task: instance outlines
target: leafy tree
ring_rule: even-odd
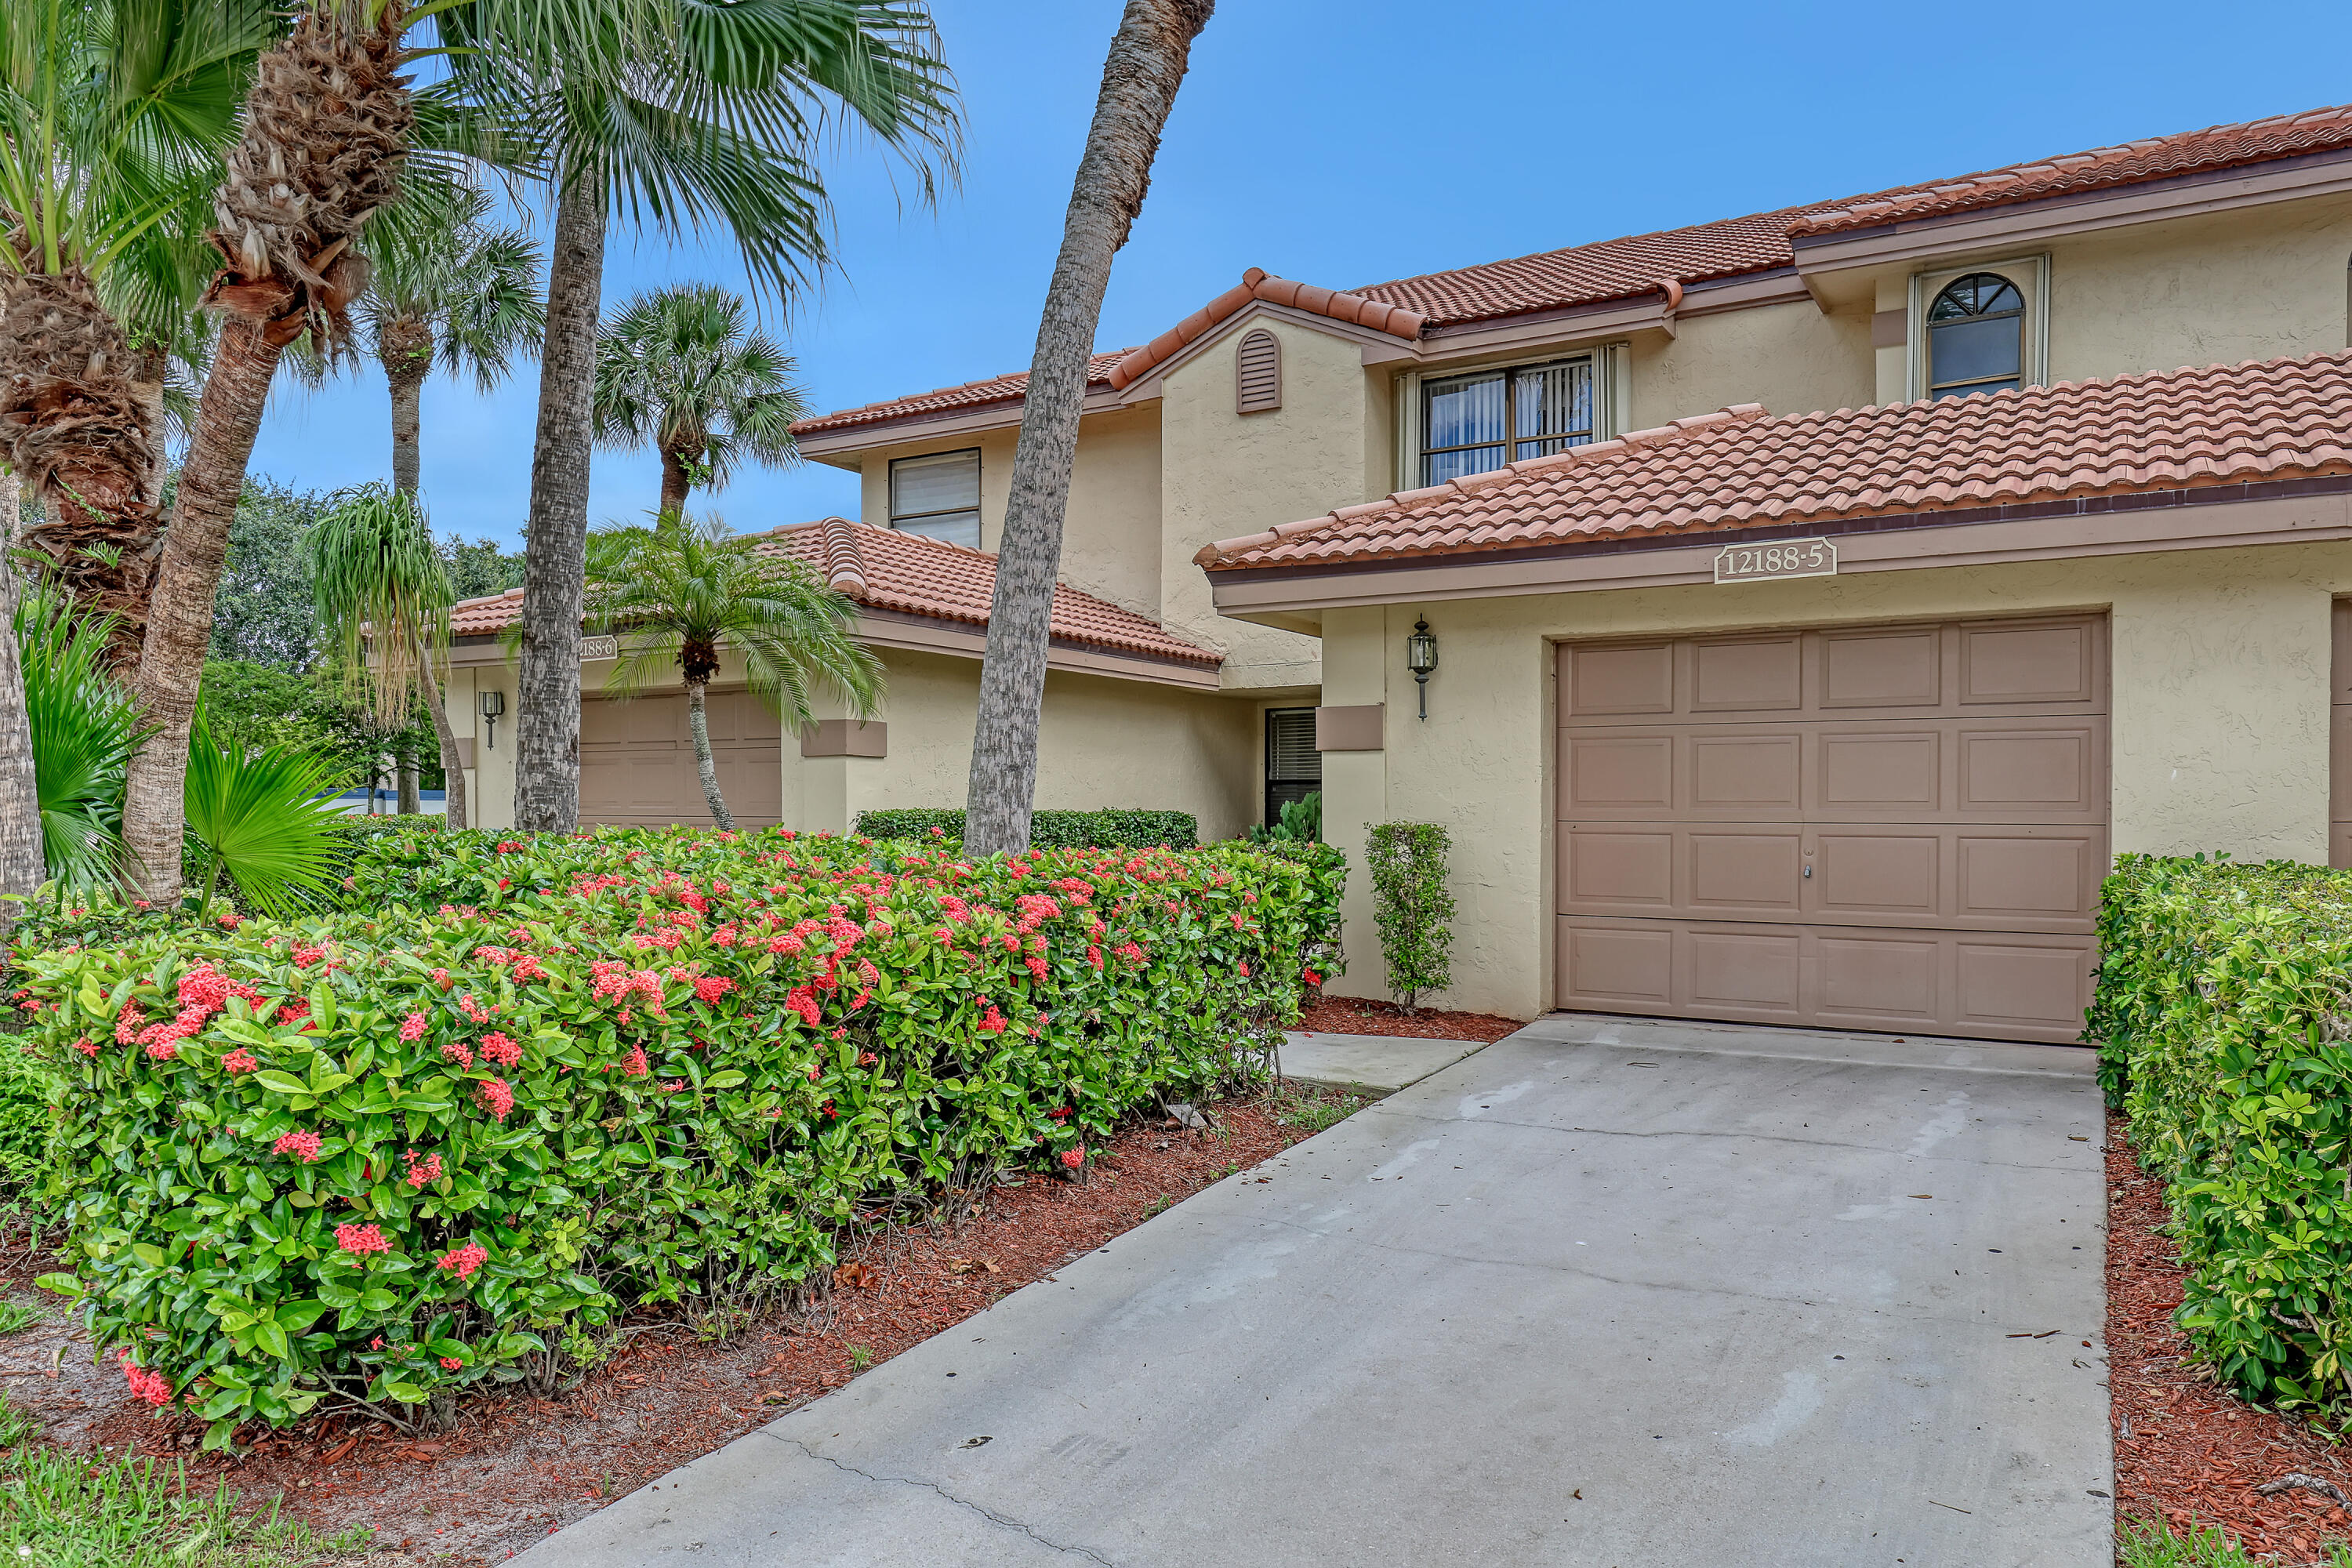
[[[451,585],[420,506],[409,492],[372,485],[340,494],[309,538],[311,579],[320,630],[353,671],[363,673],[369,710],[381,722],[401,719],[421,699],[436,732],[446,780],[446,826],[454,830],[467,826],[465,786],[456,740],[441,696],[436,662],[447,640]],[[413,785],[404,781],[402,810],[414,812]]]
[[[517,96],[545,105],[537,121],[550,127],[550,184],[555,212],[530,505],[518,700],[516,822],[523,828],[567,830],[577,823],[580,692],[576,642],[583,611],[596,335],[608,218],[615,213],[672,237],[716,223],[731,231],[756,285],[783,293],[825,264],[826,192],[813,150],[843,123],[858,125],[910,164],[927,202],[954,159],[958,109],[927,10],[894,0],[761,0],[755,4],[681,5],[677,25],[649,39],[611,27],[544,58],[453,56],[450,70],[460,81],[503,74]]]
[[[682,511],[692,489],[722,489],[743,458],[776,467],[797,459],[790,426],[809,412],[802,390],[793,380],[794,363],[772,338],[751,327],[741,298],[714,284],[685,284],[641,292],[602,331],[595,355],[593,419],[597,440],[611,450],[654,447],[662,463],[661,512]]]
[[[754,540],[731,535],[715,517],[697,522],[676,511],[664,511],[652,525],[602,529],[590,536],[590,624],[626,637],[625,650],[608,679],[608,690],[624,698],[640,693],[673,665],[682,673],[698,775],[715,825],[730,832],[736,825],[721,795],[707,726],[706,693],[726,647],[741,653],[751,690],[781,714],[786,733],[796,733],[811,721],[810,684],[818,681],[843,694],[861,718],[873,714],[883,684],[879,658],[850,635],[856,605],[796,558],[761,555]]]
[[[1034,795],[1038,732],[1048,658],[1051,611],[1089,358],[1113,260],[1141,208],[1160,136],[1188,65],[1191,44],[1209,20],[1214,0],[1129,0],[1112,42],[1036,337],[996,570],[968,784],[966,851],[976,856],[1026,848]]]
[[[301,671],[254,661],[222,660],[208,662],[204,679],[204,707],[215,742],[252,749],[287,742],[327,759],[331,782],[340,789],[374,774],[383,753],[408,745],[430,747],[431,738],[414,722],[401,731],[388,731],[348,700],[340,682],[323,670]]]
[[[317,492],[297,490],[259,475],[247,479],[231,528],[225,567],[215,598],[208,646],[209,658],[256,661],[297,670],[307,668],[315,657],[314,612],[305,543],[325,502]]]
[[[526,560],[521,553],[506,552],[494,541],[478,537],[469,542],[452,534],[442,537],[436,544],[451,581],[453,596],[459,600],[498,595],[523,584]]]

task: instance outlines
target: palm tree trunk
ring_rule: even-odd
[[[560,195],[550,269],[538,427],[526,541],[522,649],[518,687],[516,824],[524,830],[568,832],[577,826],[581,709],[579,642],[583,607],[593,369],[606,224],[606,193],[601,178],[584,175],[566,185]]]
[[[445,778],[445,829],[464,829],[467,825],[467,788],[457,738],[449,721],[440,684],[427,650],[420,641],[415,649],[422,677],[419,685],[438,741]]]
[[[20,585],[13,557],[19,516],[20,483],[13,469],[0,468],[0,894],[30,895],[39,888],[45,869],[37,793],[19,647],[12,624]],[[12,901],[0,901],[0,933],[12,925],[20,907]]]
[[[421,792],[417,762],[410,749],[404,744],[396,757],[395,787],[396,795],[395,809],[399,814],[414,816],[421,812]]]
[[[691,483],[685,466],[673,452],[665,448],[661,451],[662,477],[660,509],[664,515],[682,513],[690,492]]]
[[[392,466],[394,489],[403,493],[415,494],[419,488],[421,463],[421,390],[425,378],[422,374],[388,376],[391,403]]]
[[[188,742],[228,536],[281,349],[251,321],[231,318],[223,323],[178,487],[134,687],[156,731],[131,762],[126,788],[123,831],[133,858],[132,876],[142,896],[155,902],[175,902],[180,895]]]
[[[1129,0],[1108,53],[1096,110],[1066,214],[1065,235],[1044,307],[1026,394],[996,572],[968,788],[965,848],[973,856],[1028,847],[1053,597],[1087,374],[1111,265],[1142,205],[1160,137],[1187,68],[1191,43],[1209,20],[1214,0]]]
[[[689,730],[695,751],[698,778],[714,823],[719,830],[734,832],[736,824],[723,799],[709,735],[707,718],[707,681],[689,679],[686,683]]]

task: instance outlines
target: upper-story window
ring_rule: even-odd
[[[1465,475],[1496,470],[1514,461],[1548,455],[1595,439],[1593,362],[1590,355],[1573,359],[1428,380],[1422,384],[1420,485],[1437,485]]]
[[[981,452],[977,447],[954,451],[893,459],[888,469],[890,527],[974,549],[981,546]]]
[[[2026,300],[2016,283],[1996,272],[1974,272],[1953,280],[1937,294],[1927,313],[1927,372],[1929,397],[1937,399],[2019,388],[2023,374]]]

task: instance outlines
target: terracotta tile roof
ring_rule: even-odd
[[[1924,216],[1936,216],[2032,199],[2141,183],[2352,146],[2352,106],[2339,106],[2155,138],[1968,175],[1816,210],[1792,226],[1794,236],[1820,235]]]
[[[1425,318],[1401,306],[1371,300],[1362,296],[1273,277],[1256,267],[1244,271],[1241,282],[1143,347],[1129,352],[1113,368],[1108,380],[1113,387],[1122,390],[1248,304],[1259,300],[1370,328],[1408,340],[1419,338]]]
[[[837,517],[778,529],[761,537],[760,551],[802,558],[824,574],[829,584],[864,605],[984,628],[992,600],[995,556],[916,535],[857,524]],[[1057,584],[1050,629],[1056,641],[1213,668],[1222,663],[1222,655],[1169,633],[1152,620],[1066,585]],[[498,634],[520,616],[522,590],[515,589],[500,595],[461,601],[451,608],[451,633],[459,637]]]
[[[1675,300],[1683,286],[1794,266],[1792,238],[2210,171],[2352,146],[2352,105],[2140,141],[1977,174],[1648,234],[1626,237],[1328,293],[1277,279],[1229,291],[1146,347],[1096,355],[1089,367],[1090,385],[1121,388],[1269,286],[1298,289],[1301,307],[1396,331],[1412,315],[1422,318],[1415,333],[1537,311],[1631,299],[1663,289]],[[811,434],[1018,400],[1026,383],[1024,372],[818,416],[796,425],[795,433]],[[1383,304],[1395,309],[1383,321],[1369,319]]]
[[[929,414],[945,414],[1002,403],[1017,403],[1024,394],[1028,374],[1025,370],[830,413],[797,422],[791,427],[796,437],[878,422],[904,419]],[[1126,356],[1139,351],[1125,349],[1092,355],[1087,367],[1088,388],[1109,387],[1112,369]]]
[[[2352,472],[2352,350],[2305,358],[2190,369],[1969,397],[1774,418],[1752,403],[1693,418],[1205,547],[1194,559],[1211,570],[1431,557],[1638,536],[1786,525]]]
[[[992,600],[995,556],[910,533],[858,524],[835,517],[779,530],[766,536],[761,550],[795,555],[815,566],[837,590],[871,607],[986,626]],[[1050,624],[1053,637],[1062,641],[1213,667],[1222,663],[1222,655],[1166,632],[1157,622],[1058,583]]]

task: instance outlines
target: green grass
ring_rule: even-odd
[[[1318,1134],[1347,1118],[1367,1102],[1365,1097],[1340,1090],[1328,1090],[1292,1086],[1279,1090],[1273,1100],[1276,1123],[1286,1128],[1303,1129],[1307,1135]]]
[[[15,1333],[43,1319],[46,1315],[42,1307],[37,1304],[20,1300],[10,1300],[0,1302],[0,1337]]]
[[[2123,1528],[2119,1563],[2126,1568],[2270,1568],[2269,1564],[2248,1554],[2240,1543],[2218,1528],[2202,1529],[2186,1536],[2176,1535],[2164,1523],[2127,1521]],[[2321,1561],[2329,1568],[2352,1568],[2352,1542],[2326,1542],[2326,1555]]]
[[[261,1512],[239,1511],[236,1496],[225,1482],[211,1491],[185,1488],[182,1467],[145,1460],[68,1454],[33,1440],[37,1424],[0,1401],[0,1442],[11,1446],[0,1458],[0,1563],[43,1568],[121,1568],[128,1563],[166,1568],[313,1568],[365,1549],[370,1532],[359,1529],[328,1541],[298,1522],[278,1519],[275,1507]]]

